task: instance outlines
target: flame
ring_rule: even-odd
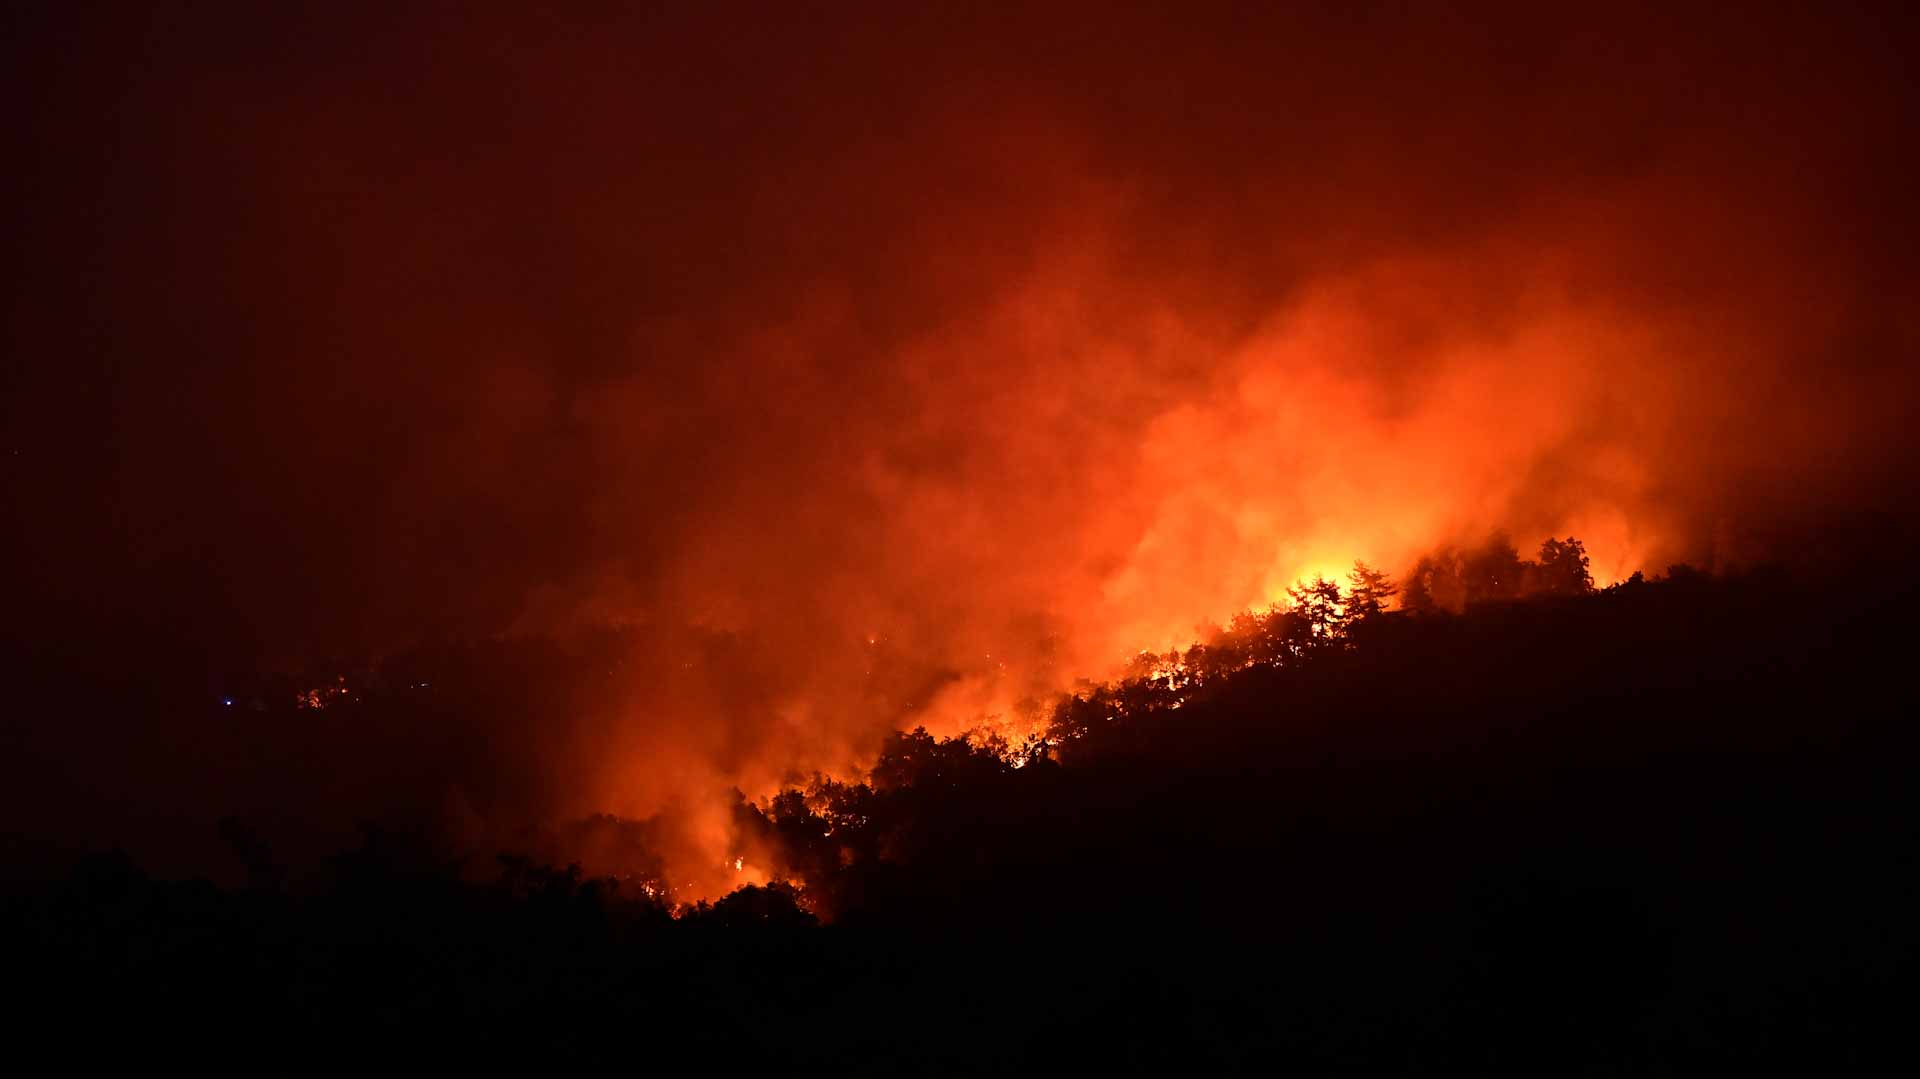
[[[152,624],[229,621],[199,643],[268,653],[355,654],[437,636],[637,626],[630,662],[584,690],[470,738],[468,789],[526,789],[498,820],[608,814],[669,821],[677,898],[728,888],[754,872],[728,817],[732,789],[753,796],[815,771],[854,775],[894,727],[1022,739],[1045,725],[1034,704],[1145,649],[1160,655],[1318,575],[1341,581],[1355,557],[1396,575],[1437,543],[1578,535],[1602,584],[1672,560],[1733,561],[1791,546],[1771,534],[1905,490],[1915,326],[1904,278],[1915,245],[1884,211],[1905,205],[1906,77],[1859,19],[1793,35],[1771,17],[1666,19],[1639,28],[1658,48],[1566,49],[1560,24],[1415,18],[1393,48],[1356,20],[1270,15],[1229,33],[1184,6],[1176,18],[1034,16],[1048,70],[1009,68],[1002,28],[803,25],[745,65],[732,26],[615,25],[519,55],[512,137],[447,153],[499,65],[456,61],[399,109],[377,87],[418,84],[415,47],[376,50],[346,66],[238,65],[213,84],[190,53],[158,55],[115,125],[168,153],[113,156],[126,173],[38,185],[88,221],[144,222],[140,230],[47,227],[34,281],[73,272],[110,352],[113,438],[95,440],[110,499],[33,479],[16,530],[33,555],[36,612],[153,611]],[[61,357],[73,337],[65,303],[17,305],[37,327],[24,353]],[[95,503],[126,542],[65,544],[56,523]],[[16,443],[30,454],[72,443],[73,416],[51,413]],[[635,73],[726,72],[707,92],[658,93]],[[793,108],[780,122],[737,122],[769,101]],[[1276,65],[1273,40],[1316,42]],[[1780,40],[1797,47],[1794,79],[1775,62]],[[342,748],[342,774],[379,755]],[[471,41],[499,38],[478,13]],[[1246,116],[1283,117],[1250,136]]]

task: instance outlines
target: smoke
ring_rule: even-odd
[[[15,180],[44,219],[20,228],[38,280],[15,303],[15,346],[84,374],[21,374],[10,467],[31,622],[129,619],[183,638],[207,669],[389,650],[421,637],[633,627],[636,652],[612,694],[449,781],[464,806],[507,771],[535,769],[546,815],[674,813],[717,854],[727,827],[711,793],[859,765],[883,731],[920,722],[952,732],[1279,596],[1295,578],[1364,560],[1397,571],[1430,546],[1504,528],[1524,544],[1552,533],[1586,539],[1602,581],[1682,559],[1718,566],[1801,555],[1822,520],[1872,514],[1912,459],[1912,90],[1895,36],[1866,11],[1800,24],[1630,14],[1605,25],[1510,13],[1423,16],[1345,7],[1323,14],[1046,12],[1009,21],[935,10],[864,17],[651,15],[617,19],[372,14],[60,27],[79,47],[29,69],[45,90],[23,120],[40,167]]]

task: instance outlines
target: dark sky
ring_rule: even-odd
[[[989,674],[934,710],[1002,707],[999,658],[1052,637],[1054,665],[1013,681],[1026,690],[1272,599],[1297,575],[1366,558],[1397,569],[1431,544],[1504,526],[1525,546],[1568,530],[1587,538],[1603,581],[1685,557],[1714,565],[1804,555],[1826,521],[1868,519],[1910,496],[1917,310],[1912,37],[1888,12],[1842,4],[1792,16],[1523,5],[1451,11],[1347,4],[1118,11],[1104,4],[1009,13],[946,5],[364,5],[49,5],[5,15],[8,236],[3,466],[8,637],[118,667],[159,660],[195,685],[226,669],[380,651],[426,637],[640,622],[749,633],[780,653],[758,718],[627,718],[644,730],[830,728],[851,642],[882,638],[942,669]]]

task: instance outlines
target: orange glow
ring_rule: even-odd
[[[1318,575],[1343,583],[1356,557],[1398,576],[1423,552],[1506,529],[1527,556],[1546,535],[1581,536],[1601,586],[1679,558],[1737,560],[1741,550],[1699,523],[1676,484],[1675,461],[1697,462],[1691,434],[1699,401],[1727,398],[1742,372],[1667,362],[1708,346],[1695,328],[1653,317],[1621,318],[1613,300],[1576,300],[1564,266],[1504,237],[1450,252],[1396,257],[1328,276],[1271,309],[1251,332],[1225,339],[1170,304],[1117,321],[1085,300],[1108,285],[1083,253],[1009,283],[983,316],[961,330],[903,344],[891,361],[906,375],[908,425],[859,425],[826,489],[755,494],[836,539],[768,567],[766,538],[716,518],[670,579],[680,604],[735,632],[762,632],[769,614],[820,630],[780,696],[763,702],[749,751],[730,760],[702,756],[707,704],[663,725],[654,686],[640,746],[595,754],[588,805],[641,815],[658,809],[663,751],[711,770],[678,770],[712,790],[733,786],[756,797],[813,770],[856,775],[876,729],[924,727],[937,736],[989,731],[1016,743],[1045,725],[1032,705],[1084,678],[1112,678],[1121,656],[1186,647],[1238,612],[1285,602],[1287,587]],[[814,312],[761,346],[801,355],[832,346],[848,312]],[[940,678],[872,697],[881,647],[907,652]],[[953,448],[932,473],[913,461],[920,438]],[[878,507],[873,513],[839,517],[844,501]],[[725,850],[725,830],[715,830],[703,849]],[[982,354],[1008,357],[990,369],[970,361]],[[1500,317],[1483,323],[1466,314],[1492,308]]]
[[[534,661],[454,705],[438,684],[420,699],[471,726],[444,740],[384,729],[363,745],[292,744],[253,790],[208,756],[207,802],[375,817],[395,801],[477,850],[512,846],[528,829],[603,813],[646,823],[662,869],[612,839],[580,840],[587,871],[664,874],[676,899],[718,895],[774,864],[739,837],[733,805],[823,773],[857,776],[892,729],[999,732],[1013,743],[1042,728],[1051,696],[1189,643],[1317,574],[1342,582],[1356,558],[1399,578],[1423,552],[1505,531],[1526,556],[1546,536],[1582,538],[1600,585],[1683,560],[1714,569],[1807,554],[1810,524],[1877,512],[1912,489],[1915,318],[1908,65],[1869,16],[1613,12],[1604,33],[1545,4],[1471,19],[1442,4],[1361,19],[1337,5],[1241,5],[1229,20],[1188,5],[1031,6],[948,18],[896,3],[845,20],[711,4],[527,28],[494,12],[328,36],[288,27],[271,48],[214,48],[218,35],[159,29],[126,78],[73,77],[28,143],[62,159],[28,171],[15,351],[50,368],[21,381],[8,438],[16,623],[37,635],[103,618],[165,628],[205,663],[295,670],[433,641],[574,640],[621,626],[632,654],[565,683]],[[50,730],[47,775],[90,776],[105,739]],[[142,799],[97,782],[104,814]],[[300,63],[211,62],[278,54],[291,42]],[[130,747],[126,775],[160,775]],[[39,49],[57,67],[89,50]]]

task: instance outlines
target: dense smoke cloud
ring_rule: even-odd
[[[1716,566],[1798,555],[1816,520],[1871,513],[1910,472],[1913,92],[1894,29],[1862,11],[1795,23],[1659,16],[1423,15],[1376,9],[1143,16],[1098,9],[1002,18],[916,7],[916,12],[587,15],[154,13],[142,22],[24,26],[16,207],[8,396],[11,564],[24,569],[15,634],[164,634],[169,663],[208,672],[386,651],[420,638],[640,627],[627,698],[449,783],[538,769],[545,809],[645,814],[711,789],[857,763],[880,731],[919,720],[952,730],[1279,595],[1295,577],[1362,559],[1398,570],[1431,545],[1505,528],[1524,544],[1566,533],[1586,538],[1603,581],[1684,558]],[[671,661],[693,633],[728,642],[725,660]]]

